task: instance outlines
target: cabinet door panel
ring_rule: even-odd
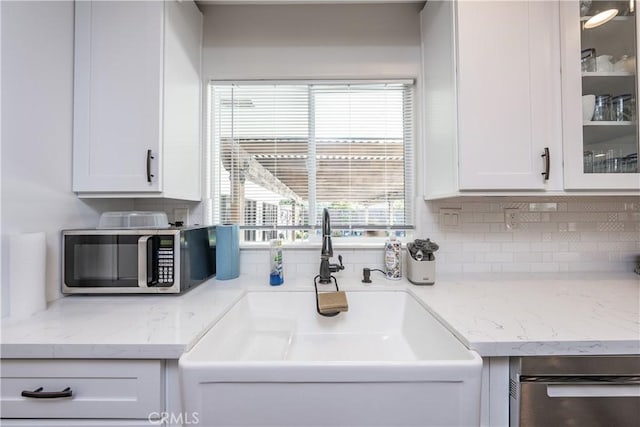
[[[3,417],[32,419],[39,418],[126,418],[147,420],[151,413],[158,413],[163,410],[161,384],[161,361],[155,360],[3,360],[0,394],[1,411]],[[22,390],[32,391],[41,388],[46,392],[59,391],[69,387],[72,393],[71,397],[47,399],[22,396]]]
[[[637,163],[638,142],[637,102],[630,117],[622,119],[604,114],[596,120],[595,108],[590,113],[587,98],[583,107],[583,96],[592,97],[609,95],[613,97],[628,94],[637,99],[638,78],[636,64],[621,69],[595,70],[586,66],[583,71],[581,64],[581,50],[594,49],[597,55],[612,55],[614,61],[619,61],[626,55],[636,59],[638,52],[639,27],[636,15],[621,8],[619,16],[601,26],[589,29],[583,27],[586,20],[598,7],[595,1],[581,16],[580,3],[576,0],[561,2],[560,11],[562,34],[562,51],[563,131],[565,188],[569,190],[640,190],[640,176]]]
[[[554,149],[559,146],[559,123],[552,118],[554,113],[559,114],[559,68],[550,68],[558,64],[559,49],[550,49],[551,42],[558,33],[552,2],[503,2],[465,1],[458,3],[458,62],[459,174],[461,190],[542,189],[546,186],[541,174],[544,169],[544,162],[541,156],[545,147],[551,147],[552,157],[562,155]]]
[[[163,2],[76,2],[76,59],[74,113],[74,191],[157,191],[161,189],[158,164],[160,164],[162,98]],[[152,150],[154,158],[151,163],[153,178],[150,184],[147,177],[147,150]]]

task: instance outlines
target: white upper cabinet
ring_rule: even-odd
[[[198,201],[201,197],[201,145],[200,141],[202,16],[194,2],[160,1],[83,1],[75,3],[75,50],[73,176],[73,190],[83,197],[163,197]]]
[[[422,133],[425,144],[425,198],[436,198],[477,192],[524,191],[544,192],[562,189],[562,144],[558,3],[542,1],[466,1],[428,1],[422,13],[423,126]]]
[[[561,1],[562,55],[563,74],[562,78],[565,166],[564,173],[565,187],[569,190],[636,190],[640,190],[640,177],[637,160],[638,148],[637,63],[638,42],[637,3],[632,1],[575,1]],[[594,27],[588,22],[591,17],[609,9],[617,9],[617,16],[604,24]]]

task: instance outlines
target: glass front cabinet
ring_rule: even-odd
[[[569,190],[640,190],[640,176],[638,168],[638,80],[637,76],[638,26],[635,0],[602,1],[598,0],[560,1],[562,45],[563,131],[565,188]]]

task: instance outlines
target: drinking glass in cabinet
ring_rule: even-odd
[[[632,94],[621,94],[623,95],[616,96],[611,99],[611,110],[612,120],[623,122],[624,121],[632,121],[633,117],[634,107],[633,108],[634,100]]]
[[[584,0],[575,2],[579,5],[579,14],[574,15],[580,26],[580,44],[582,107],[582,135],[583,173],[588,174],[597,173],[604,174],[637,173],[638,132],[636,95],[637,91],[637,70],[636,63],[637,45],[636,0]],[[595,95],[593,114],[589,119],[590,101],[591,95]]]
[[[596,53],[594,48],[588,48],[581,51],[581,66],[582,72],[596,72]]]
[[[583,155],[583,163],[584,173],[592,173],[594,172],[593,163],[593,152],[591,151],[585,151]]]
[[[606,121],[610,120],[610,106],[611,96],[607,94],[603,95],[597,95],[595,98],[595,105],[593,117],[593,121]]]

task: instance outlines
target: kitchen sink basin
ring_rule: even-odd
[[[202,426],[339,426],[478,425],[480,416],[480,392],[481,358],[463,345],[407,291],[359,291],[347,293],[349,310],[334,317],[325,317],[316,313],[314,292],[265,291],[247,293],[180,361],[183,408],[187,413],[196,413]]]

